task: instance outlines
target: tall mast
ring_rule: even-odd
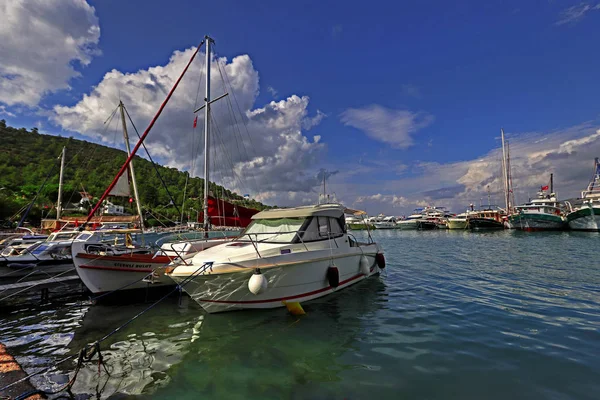
[[[504,133],[503,129],[501,129],[502,147],[503,156],[502,163],[503,172],[504,186],[504,192],[506,212],[509,213],[509,205],[508,180],[508,166],[505,146],[505,142]]]
[[[59,187],[58,191],[57,208],[57,215],[56,220],[60,220],[62,212],[62,200],[63,178],[65,161],[66,147],[63,147],[62,151],[61,160],[61,164],[59,178]]]
[[[210,228],[210,223],[208,213],[209,178],[209,164],[210,166],[209,158],[210,150],[209,152],[210,134],[209,130],[210,128],[210,89],[211,51],[211,43],[215,43],[213,39],[207,35],[205,36],[206,52],[206,59],[205,63],[206,69],[206,86],[205,99],[204,138],[204,150],[205,154],[204,165],[204,200],[203,209],[204,217],[203,226],[206,233]]]
[[[143,233],[144,227],[144,223],[141,205],[139,198],[135,175],[132,161],[128,166],[130,171],[136,204],[137,209],[140,222],[140,227]],[[131,154],[130,145],[124,112],[124,106],[121,100],[119,105],[122,123],[124,140],[128,155],[129,157]]]
[[[510,145],[508,141],[506,141],[506,152],[507,156],[506,160],[507,166],[507,171],[508,191],[509,209],[512,210],[514,206],[515,202],[515,197],[513,187],[512,176],[512,172],[510,160]]]

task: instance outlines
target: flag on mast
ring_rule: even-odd
[[[197,124],[197,116],[196,116],[193,123],[193,128],[196,128]]]

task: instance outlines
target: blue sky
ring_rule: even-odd
[[[144,106],[158,104],[164,95],[126,83],[127,73],[142,83],[149,68],[173,66],[166,74],[177,76],[181,61],[173,60],[173,52],[192,48],[208,32],[216,41],[216,56],[226,58],[234,79],[239,72],[240,98],[249,119],[250,134],[257,137],[253,155],[232,154],[231,174],[224,170],[215,173],[216,180],[271,204],[289,205],[316,201],[316,174],[322,167],[335,172],[329,179],[330,187],[344,203],[376,212],[403,214],[423,204],[444,205],[460,211],[483,196],[488,188],[500,200],[499,131],[502,126],[511,140],[516,190],[523,202],[555,172],[559,198],[574,197],[588,182],[593,156],[600,152],[598,108],[595,98],[600,88],[597,72],[600,58],[595,46],[600,29],[600,3],[575,1],[489,2],[468,1],[454,2],[358,2],[238,2],[156,1],[61,1],[21,0],[0,6],[8,21],[0,31],[0,116],[16,127],[41,126],[41,132],[76,136],[111,144],[113,134],[103,136],[101,124],[115,107],[115,89],[127,99],[141,129],[153,114]],[[174,110],[177,105],[186,108],[185,98],[195,94],[198,74],[181,84],[189,88],[165,114],[165,124],[149,142],[160,161],[179,168],[198,167],[180,154],[190,145],[173,139],[179,135],[189,135],[189,120]],[[108,80],[106,74],[114,70],[119,76]],[[248,55],[244,62],[235,56]]]

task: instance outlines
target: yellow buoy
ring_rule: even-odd
[[[299,302],[290,302],[282,301],[282,303],[286,306],[288,311],[293,315],[297,316],[298,315],[304,315],[306,314],[301,305]]]

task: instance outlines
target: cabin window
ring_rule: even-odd
[[[308,242],[321,240],[325,240],[342,236],[344,232],[343,228],[338,219],[331,217],[312,217],[302,230],[302,242]]]
[[[304,218],[280,218],[276,219],[267,219],[253,220],[251,224],[245,230],[244,235],[249,235],[251,240],[261,242],[284,243],[290,243],[294,238],[306,219]]]
[[[343,225],[341,225],[341,223],[340,219],[332,218],[330,216],[329,220],[330,226],[330,231],[332,235],[332,237],[337,237],[341,236],[344,232]]]

